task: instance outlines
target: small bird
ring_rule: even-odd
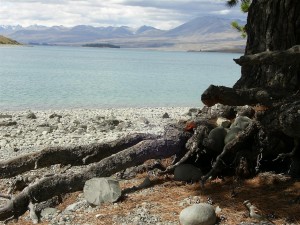
[[[248,210],[249,210],[249,214],[250,218],[252,218],[258,221],[268,221],[272,223],[272,224],[276,224],[273,222],[265,216],[263,214],[257,207],[251,204],[249,200],[244,201],[243,203]]]

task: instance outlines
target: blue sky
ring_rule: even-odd
[[[86,1],[80,0],[0,0],[0,25],[18,25],[27,26],[36,24],[50,26],[58,25],[69,26],[81,25],[104,26],[123,26],[138,27],[144,25],[149,25],[161,29],[170,29],[199,16],[209,16],[224,17],[234,19],[245,19],[245,15],[240,12],[238,7],[234,8],[227,8],[225,5],[225,0],[149,0],[90,0]]]

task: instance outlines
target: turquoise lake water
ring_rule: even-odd
[[[130,107],[188,106],[193,107],[202,105],[200,98],[202,93],[210,84],[232,86],[240,76],[240,67],[231,60],[240,56],[239,54],[221,53],[169,52],[132,49],[108,49],[73,47],[59,47],[35,46],[33,47],[0,47],[0,110],[50,109]]]

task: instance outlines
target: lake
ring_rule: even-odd
[[[240,67],[233,62],[232,58],[238,58],[241,54],[208,52],[178,52],[156,51],[136,49],[120,49],[46,46],[20,47],[6,46],[0,48],[0,110],[52,109],[89,108],[134,107],[151,107],[176,106],[199,107],[203,105],[200,99],[203,92],[210,84],[232,86],[240,76]]]

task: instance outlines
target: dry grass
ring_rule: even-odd
[[[126,215],[135,208],[140,206],[144,202],[150,202],[155,206],[149,210],[152,213],[160,216],[163,221],[178,221],[178,216],[181,210],[187,206],[180,204],[183,200],[192,196],[199,196],[200,202],[206,202],[208,198],[212,199],[214,207],[219,206],[222,210],[218,216],[226,219],[219,224],[237,224],[241,222],[253,222],[253,220],[247,217],[247,210],[242,204],[245,200],[249,200],[267,214],[274,214],[276,218],[272,220],[276,224],[285,224],[290,221],[296,224],[300,224],[300,205],[299,201],[300,191],[300,181],[285,180],[280,177],[269,174],[267,175],[261,175],[243,182],[238,185],[233,178],[227,178],[224,180],[217,179],[206,184],[205,188],[201,188],[199,183],[189,184],[174,181],[167,177],[160,177],[153,179],[153,186],[145,190],[138,191],[127,194],[119,203],[102,205],[97,211],[88,213],[84,212],[79,212],[84,215],[81,217],[76,217],[71,224],[81,224],[85,223],[92,224],[113,224],[113,217],[116,215]],[[67,195],[62,203],[56,208],[63,210],[66,206],[75,202],[79,192]],[[120,183],[123,189],[141,183],[146,173],[139,175],[137,179]],[[20,218],[19,224],[32,224]],[[235,190],[236,196],[232,198],[233,185],[236,186]],[[292,202],[298,198],[298,203]],[[14,221],[8,224],[16,224]],[[44,225],[49,223],[40,223]]]

